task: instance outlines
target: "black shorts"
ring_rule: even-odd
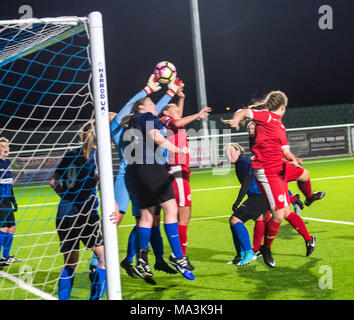
[[[16,225],[14,213],[12,203],[8,198],[0,198],[0,228],[10,228]]]
[[[61,200],[58,208],[58,212],[56,222],[56,226],[60,241],[60,251],[63,253],[69,252],[75,250],[79,250],[81,240],[87,249],[92,249],[95,247],[103,245],[103,238],[100,218],[98,214],[97,207],[98,204],[95,197],[83,204],[81,204],[67,200]]]
[[[130,185],[133,184],[133,192],[136,192],[139,200],[139,205],[140,209],[145,209],[149,207],[155,206],[175,198],[174,192],[168,173],[168,169],[165,165],[155,164],[135,164],[127,167],[127,173],[126,181],[127,187],[130,193]]]
[[[251,219],[255,220],[261,215],[267,213],[268,210],[269,212],[269,207],[267,202],[263,195],[261,194],[251,194],[253,195],[249,195],[247,200],[242,203],[233,214],[232,216],[234,216],[241,220],[244,223]]]

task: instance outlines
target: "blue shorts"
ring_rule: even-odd
[[[59,204],[58,209],[56,223],[56,227],[60,242],[60,251],[63,253],[69,252],[75,250],[79,250],[80,246],[80,242],[83,242],[87,249],[92,249],[95,247],[103,245],[103,237],[100,218],[97,210],[98,204],[98,200],[96,197],[92,197],[83,203],[76,203],[69,200],[62,199]]]
[[[10,228],[16,225],[15,220],[15,218],[13,208],[11,201],[7,198],[0,198],[0,228]]]

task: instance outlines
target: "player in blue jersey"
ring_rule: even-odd
[[[3,251],[0,261],[0,266],[9,266],[11,263],[21,261],[21,260],[9,254],[12,246],[14,234],[16,229],[15,217],[14,214],[18,209],[17,203],[13,191],[13,176],[10,162],[7,158],[9,155],[10,150],[9,145],[9,140],[2,136],[0,139],[0,251]]]
[[[139,221],[137,230],[138,242],[138,258],[136,269],[140,277],[145,278],[152,278],[152,272],[148,263],[148,245],[151,234],[151,229],[155,212],[157,206],[161,206],[164,212],[164,228],[172,250],[173,251],[170,257],[170,263],[189,280],[193,280],[194,276],[191,271],[193,268],[182,252],[178,234],[177,211],[177,205],[166,165],[167,158],[163,151],[166,150],[176,153],[188,153],[188,148],[180,148],[169,142],[161,132],[165,128],[157,116],[157,110],[156,106],[148,96],[135,103],[132,109],[132,113],[122,120],[121,126],[126,127],[125,136],[126,146],[124,149],[124,158],[128,163],[126,175],[126,181],[129,193],[138,195],[139,206],[141,215]],[[177,77],[173,84],[177,86],[180,81]],[[169,83],[169,88],[173,86]]]
[[[56,222],[56,227],[60,241],[60,250],[63,254],[64,258],[64,267],[60,275],[58,295],[60,300],[69,300],[73,286],[75,269],[78,265],[80,241],[89,249],[93,250],[98,258],[99,264],[93,274],[91,282],[90,300],[97,300],[103,297],[106,287],[106,273],[104,259],[104,249],[100,218],[98,212],[98,201],[97,194],[98,172],[96,162],[95,130],[93,122],[89,122],[82,127],[80,136],[82,147],[66,153],[56,169],[50,181],[51,186],[61,198],[58,207]],[[118,217],[117,211],[111,214],[112,223],[117,223]]]
[[[116,147],[120,160],[119,166],[115,181],[115,199],[120,211],[119,218],[119,222],[122,220],[130,202],[132,203],[132,214],[136,218],[137,224],[140,217],[140,211],[137,196],[134,194],[129,195],[125,182],[125,178],[127,163],[124,158],[124,143],[123,139],[124,133],[124,128],[121,124],[122,119],[131,113],[132,107],[135,102],[146,97],[152,93],[158,91],[162,88],[156,80],[154,75],[151,75],[144,89],[137,94],[117,113],[110,112],[110,127],[112,139]],[[155,215],[151,233],[151,237],[150,241],[154,252],[156,261],[154,266],[155,270],[160,270],[173,275],[177,272],[167,264],[163,258],[163,243],[160,228],[160,215]],[[122,260],[121,265],[131,277],[138,277],[132,264],[133,259],[136,254],[135,242],[137,231],[137,226],[134,226],[129,236],[127,250],[127,256]],[[157,112],[161,112],[175,94],[179,86],[170,85],[167,92],[159,101],[156,105]],[[148,282],[151,279],[145,278]]]
[[[232,207],[233,213],[229,221],[235,247],[237,254],[231,263],[241,266],[249,263],[257,258],[257,253],[253,251],[248,231],[244,224],[251,219],[256,220],[260,218],[263,219],[262,215],[266,215],[268,211],[267,204],[258,187],[252,172],[252,159],[244,155],[243,156],[244,151],[243,147],[237,143],[231,143],[225,146],[225,151],[230,163],[235,164],[235,173],[241,185],[237,198]],[[242,201],[247,193],[248,199],[241,204]]]

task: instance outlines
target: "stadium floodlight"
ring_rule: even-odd
[[[196,84],[197,90],[198,104],[199,110],[202,110],[203,108],[208,106],[207,102],[207,98],[205,82],[205,78],[204,67],[202,46],[200,26],[199,13],[198,0],[190,0],[190,5],[191,21],[192,29],[193,45],[194,61],[196,76]],[[207,118],[201,119],[202,129],[202,135],[209,135],[208,126],[208,122]]]
[[[115,209],[110,132],[109,131],[109,114],[102,17],[99,12],[92,12],[86,17],[65,17],[0,21],[0,135],[9,139],[11,151],[10,156],[14,178],[15,194],[19,207],[16,217],[17,228],[12,252],[23,261],[15,263],[1,270],[0,287],[0,299],[27,299],[55,297],[57,290],[58,279],[63,260],[55,227],[57,206],[59,199],[47,182],[66,151],[79,146],[79,128],[89,121],[95,121],[98,153],[99,183],[107,276],[107,292],[109,300],[121,300],[121,291],[118,249],[117,228],[109,218]],[[74,288],[76,297],[83,298],[89,296],[88,266],[92,254],[83,247],[80,251],[80,260],[77,268]],[[18,286],[25,288],[29,293],[18,293]],[[24,269],[26,273],[26,286],[19,285],[24,283]],[[9,280],[17,283],[14,287]]]

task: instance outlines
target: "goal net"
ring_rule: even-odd
[[[13,175],[13,188],[18,207],[15,217],[16,227],[10,254],[22,261],[0,266],[0,300],[45,299],[58,299],[58,281],[64,262],[63,255],[59,249],[60,244],[56,227],[57,211],[60,198],[49,184],[49,179],[67,151],[82,147],[79,140],[80,128],[89,121],[96,121],[98,145],[98,153],[108,151],[107,146],[100,146],[100,138],[107,138],[108,126],[108,109],[99,109],[101,119],[97,119],[97,89],[93,64],[99,62],[100,69],[104,69],[104,63],[92,54],[93,43],[90,28],[90,16],[86,18],[70,17],[8,21],[0,21],[0,136],[9,139],[11,168]],[[81,243],[78,265],[76,269],[71,299],[88,299],[90,294],[89,267],[93,251],[86,249]],[[112,193],[113,183],[105,173],[106,185],[108,180],[108,190]],[[108,153],[106,167],[111,168],[111,159]],[[119,260],[114,255],[107,260]],[[101,194],[104,187],[100,179]],[[119,267],[115,266],[115,272],[119,274]],[[107,278],[111,277],[107,269]],[[111,210],[112,203],[107,208]]]

